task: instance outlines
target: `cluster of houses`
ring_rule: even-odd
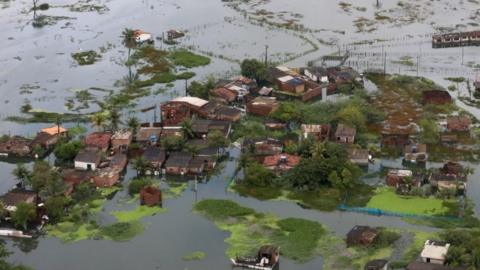
[[[5,136],[1,138],[0,143],[0,156],[7,157],[26,157],[31,158],[33,157],[38,158],[49,152],[58,142],[61,138],[65,138],[67,135],[67,130],[61,126],[55,125],[57,126],[48,127],[40,130],[32,140],[28,138],[20,136]]]
[[[301,156],[288,154],[284,152],[284,143],[279,140],[271,138],[259,138],[255,139],[245,139],[242,146],[243,153],[249,153],[266,168],[274,172],[277,176],[281,175],[290,170],[299,164],[301,160]],[[315,141],[322,142],[327,140],[338,143],[344,144],[349,147],[349,158],[356,163],[368,163],[370,159],[367,149],[365,160],[360,160],[358,153],[363,153],[364,150],[354,148],[353,144],[355,140],[356,129],[342,124],[337,125],[335,132],[331,132],[332,127],[328,124],[321,125],[319,124],[303,124],[301,127],[301,139],[312,139]],[[267,128],[276,129],[283,129],[287,127],[274,121],[266,120],[265,124]]]
[[[290,68],[282,66],[269,68],[268,73],[270,83],[275,86],[276,90],[274,91],[269,91],[268,95],[275,94],[282,96],[295,97],[305,102],[321,97],[321,99],[325,99],[327,95],[335,93],[338,88],[343,85],[350,86],[356,83],[362,83],[362,79],[359,73],[350,67],[318,67],[314,66],[305,68]]]
[[[450,247],[450,244],[444,242],[431,240],[426,240],[422,250],[416,260],[411,262],[406,266],[405,270],[466,270],[466,267],[453,267],[445,265],[446,256]],[[346,243],[348,247],[354,247],[367,248],[373,246],[380,235],[380,229],[378,228],[367,226],[355,226],[346,234]],[[388,270],[390,269],[388,260],[380,259],[368,261],[364,267],[365,270]]]

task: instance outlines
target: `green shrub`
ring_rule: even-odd
[[[222,200],[208,199],[200,202],[195,205],[194,210],[205,213],[209,217],[215,220],[220,220],[225,219],[231,217],[240,217],[250,215],[254,213],[254,209],[243,207],[234,202],[227,200]]]
[[[130,181],[128,191],[131,196],[133,196],[136,194],[138,194],[143,187],[148,186],[152,184],[152,180],[147,178],[138,178]]]

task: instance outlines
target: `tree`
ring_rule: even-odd
[[[230,142],[220,130],[212,130],[207,134],[207,138],[210,146],[220,148],[222,152],[225,147],[229,147],[228,146]]]
[[[208,99],[209,97],[209,91],[215,88],[215,82],[213,78],[208,78],[206,82],[203,83],[195,81],[192,81],[189,86],[187,90],[187,93],[191,96],[192,96],[204,99]]]
[[[301,121],[302,117],[302,114],[299,108],[296,103],[290,102],[282,102],[279,108],[272,113],[271,116],[273,118],[279,120],[283,122],[297,122]]]
[[[13,171],[12,173],[16,178],[16,179],[20,181],[22,188],[24,188],[30,183],[31,173],[26,167],[23,163],[19,163]]]
[[[80,150],[84,148],[84,146],[82,142],[77,140],[78,141],[66,142],[62,142],[58,144],[57,145],[54,150],[54,152],[56,159],[60,162],[72,162]]]
[[[91,121],[94,126],[99,130],[104,130],[106,125],[107,117],[104,112],[98,112],[100,113],[95,113],[95,114],[91,116]]]
[[[40,197],[45,200],[51,197],[61,196],[62,195],[66,193],[67,187],[66,183],[64,182],[58,172],[54,171],[50,171],[49,178],[46,182],[44,186],[39,192]]]
[[[261,62],[255,59],[246,59],[242,61],[241,66],[241,74],[246,77],[256,79],[257,83],[264,82],[267,78],[267,69],[264,63]]]
[[[33,221],[35,218],[36,213],[34,205],[23,202],[21,202],[16,205],[16,211],[12,212],[11,216],[12,220],[12,221],[16,227],[20,227],[24,229],[25,230],[27,230],[27,226],[29,222]]]
[[[122,31],[123,45],[129,49],[129,56],[130,54],[130,49],[135,47],[136,46],[135,35],[134,37],[134,32],[132,29],[126,28]]]
[[[63,196],[59,196],[55,197],[52,197],[48,198],[45,202],[45,206],[48,217],[53,221],[58,221],[62,217],[65,215],[65,208],[67,204],[68,200]]]
[[[111,129],[114,131],[118,130],[119,125],[122,124],[121,117],[121,116],[120,112],[116,109],[111,109],[109,113],[109,120]]]
[[[132,164],[133,168],[137,171],[137,175],[143,175],[148,166],[149,165],[147,161],[142,157],[137,157],[139,158],[134,159]]]
[[[127,125],[131,131],[134,136],[136,134],[138,129],[140,125],[139,120],[137,117],[133,116],[127,120]]]
[[[187,119],[189,118],[185,119],[184,119],[181,124],[181,128],[183,136],[186,139],[190,139],[194,137],[193,127],[191,119]]]
[[[30,183],[33,190],[38,193],[46,184],[51,177],[51,167],[46,161],[40,160],[36,161],[33,167],[31,179],[31,183]]]
[[[75,187],[75,191],[72,195],[72,199],[76,202],[80,203],[83,202],[88,201],[96,195],[97,193],[95,186],[92,182],[84,181]]]
[[[438,143],[438,142],[440,138],[440,132],[438,127],[435,121],[427,119],[421,119],[419,123],[421,130],[420,136],[420,140],[424,143],[429,144],[433,144]]]
[[[254,160],[253,162],[248,163],[246,167],[245,168],[245,178],[244,180],[248,185],[260,187],[265,187],[270,185],[272,180],[275,176],[273,172],[269,170]]]
[[[184,143],[183,139],[177,136],[167,136],[163,138],[162,137],[161,143],[162,147],[167,151],[171,151],[180,150],[183,148],[183,143]]]
[[[349,104],[351,105],[348,105],[337,113],[337,117],[338,121],[347,125],[348,126],[354,127],[358,130],[360,131],[362,130],[366,130],[367,119],[366,118],[362,111],[358,106],[354,104]]]

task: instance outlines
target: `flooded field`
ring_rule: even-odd
[[[240,61],[245,58],[264,58],[267,44],[270,61],[293,66],[305,66],[307,62],[329,54],[348,51],[351,56],[346,63],[361,71],[379,69],[391,73],[425,76],[446,88],[452,84],[446,77],[464,77],[472,81],[480,68],[480,55],[475,47],[444,49],[431,49],[430,35],[441,29],[470,30],[478,27],[480,5],[475,1],[469,1],[383,0],[380,7],[375,6],[376,1],[330,0],[256,0],[223,2],[219,0],[194,1],[190,0],[142,0],[74,1],[52,0],[48,10],[31,11],[31,1],[21,0],[0,0],[0,119],[0,133],[33,137],[38,129],[50,125],[45,123],[20,123],[6,120],[7,116],[27,116],[19,109],[28,102],[35,111],[82,114],[98,111],[98,105],[91,101],[87,107],[73,111],[67,104],[72,100],[78,103],[77,91],[88,90],[94,99],[102,100],[108,93],[121,91],[117,84],[132,72],[126,65],[128,50],[122,43],[121,33],[125,28],[142,29],[158,37],[171,28],[185,30],[188,35],[177,45],[166,45],[159,41],[155,45],[164,49],[187,48],[197,53],[212,57],[209,65],[188,69],[197,75],[188,81],[204,79],[209,76],[226,77],[238,74]],[[429,232],[439,229],[411,224],[397,217],[381,217],[336,211],[326,212],[303,208],[291,201],[264,201],[240,196],[227,188],[236,168],[240,150],[232,147],[229,151],[230,159],[224,163],[224,169],[205,183],[199,183],[196,191],[193,179],[186,178],[186,189],[177,197],[168,198],[163,204],[167,211],[141,220],[146,230],[132,240],[120,243],[107,240],[85,240],[73,243],[63,243],[59,239],[43,236],[31,242],[8,241],[12,262],[21,263],[38,270],[123,269],[230,269],[230,262],[225,256],[227,232],[221,230],[202,216],[192,213],[193,203],[206,198],[229,199],[260,212],[273,214],[279,217],[298,217],[320,222],[341,239],[356,224]],[[185,93],[185,81],[179,80],[168,85],[158,84],[148,88],[148,94],[136,100],[136,107],[125,109],[124,116],[136,115],[143,121],[152,121],[154,112],[142,113],[140,109],[158,104]],[[136,205],[121,203],[129,199],[125,188],[108,201],[99,216],[99,224],[107,223],[113,219],[110,211],[131,209]],[[480,168],[478,164],[468,163],[475,170],[469,181],[468,196],[475,204],[476,213],[480,213]],[[11,172],[15,167],[14,163],[0,162],[0,194],[8,191],[16,182]],[[303,265],[282,258],[281,269],[322,269],[323,259],[318,257]],[[72,57],[73,53],[95,50],[101,57],[92,65],[79,65]],[[371,172],[379,171],[381,166],[400,166],[401,160],[379,160]],[[185,261],[181,257],[196,251],[206,252],[206,257],[198,261]],[[480,110],[473,105],[457,100],[458,105],[479,118]],[[460,84],[459,89],[451,92],[454,97],[468,95],[466,84]],[[122,186],[127,187],[129,180],[135,175],[133,168],[129,167]],[[33,26],[34,16],[44,16],[45,25],[40,27]],[[66,127],[77,125],[73,120]]]

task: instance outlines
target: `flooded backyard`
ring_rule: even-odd
[[[210,77],[229,77],[239,73],[239,63],[246,58],[264,59],[267,44],[270,61],[291,66],[301,66],[324,55],[350,52],[347,64],[361,71],[379,69],[387,72],[426,77],[446,88],[452,84],[446,77],[466,77],[471,83],[480,68],[480,54],[477,47],[432,50],[430,35],[440,29],[472,30],[478,26],[480,5],[474,1],[463,1],[459,4],[448,0],[432,1],[405,0],[401,6],[397,0],[384,0],[379,8],[374,5],[376,1],[286,0],[259,0],[223,2],[219,0],[140,0],[75,1],[51,0],[49,10],[39,10],[35,16],[47,16],[50,25],[34,28],[31,1],[21,0],[0,0],[0,119],[0,134],[34,137],[38,129],[52,125],[47,123],[25,123],[5,120],[9,117],[27,117],[20,109],[25,104],[30,104],[34,111],[80,114],[92,113],[99,109],[99,105],[91,101],[88,107],[74,111],[66,105],[70,100],[78,101],[75,93],[87,89],[98,100],[119,91],[118,82],[125,79],[131,71],[126,65],[128,50],[122,43],[121,33],[125,28],[142,29],[158,37],[170,29],[186,30],[186,37],[177,45],[166,45],[159,41],[155,45],[164,49],[184,48],[212,58],[209,65],[188,69],[196,74],[189,82]],[[218,173],[196,184],[192,177],[184,177],[185,190],[164,200],[163,206],[167,211],[143,218],[144,232],[129,241],[89,240],[67,243],[47,235],[27,242],[7,240],[11,255],[8,261],[25,264],[37,270],[124,269],[230,269],[231,265],[225,254],[229,233],[220,229],[201,215],[191,212],[194,204],[203,199],[228,199],[261,213],[270,213],[280,218],[295,217],[317,221],[341,239],[354,226],[360,224],[408,231],[437,232],[438,228],[412,224],[399,217],[377,216],[340,211],[324,212],[303,207],[293,201],[281,200],[262,201],[234,193],[229,186],[238,164],[241,149],[229,147],[229,156]],[[168,85],[156,84],[148,88],[148,94],[135,100],[136,105],[121,112],[126,116],[136,115],[143,122],[153,121],[155,112],[142,113],[141,109],[160,104],[175,97],[185,95],[185,80],[178,80]],[[132,209],[137,205],[129,203],[128,184],[136,171],[129,165],[122,184],[124,188],[105,204],[98,217],[99,225],[113,221],[112,211]],[[480,164],[464,162],[475,171],[469,178],[467,196],[474,202],[476,215],[480,217]],[[17,165],[13,162],[0,161],[0,193],[5,193],[17,182],[11,173]],[[303,264],[282,258],[281,269],[322,269],[323,257],[317,257]],[[89,50],[97,51],[101,57],[94,65],[80,66],[71,54]],[[383,167],[401,167],[401,160],[378,159],[368,173],[376,173]],[[457,99],[456,104],[480,119],[480,109]],[[203,260],[186,261],[181,257],[196,251],[207,254]],[[463,83],[454,91],[450,91],[453,97],[468,96],[467,84]],[[83,124],[90,131],[93,127],[78,120],[63,124],[68,128]],[[377,92],[377,86],[367,82],[369,92]],[[381,177],[373,177],[368,183],[381,182]],[[440,167],[442,163],[428,163],[434,167]],[[53,162],[53,155],[46,159]]]

